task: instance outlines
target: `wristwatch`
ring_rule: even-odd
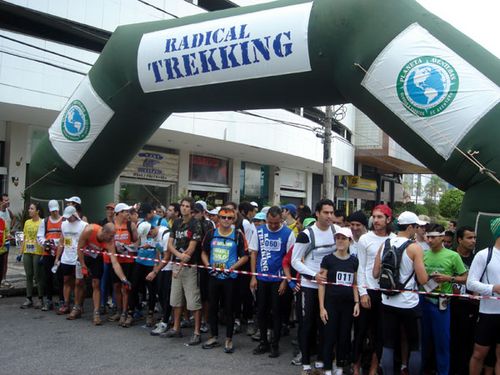
[[[452,277],[451,278],[450,282],[453,283],[455,283],[455,277],[454,276]]]

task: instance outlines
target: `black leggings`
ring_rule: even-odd
[[[170,319],[172,308],[170,304],[170,298],[172,278],[172,271],[160,271],[157,278],[157,282],[159,301],[162,308],[163,317],[162,319],[163,323],[168,323]]]
[[[371,309],[365,309],[360,306],[360,314],[355,325],[354,359],[355,363],[362,357],[364,344],[367,338],[369,338],[370,346],[370,353],[376,353],[378,360],[380,361],[382,354],[382,332],[381,317],[382,311],[381,292],[372,290],[368,290],[368,294],[371,302]]]
[[[155,282],[148,281],[144,278],[153,270],[153,266],[147,266],[137,263],[133,267],[131,300],[129,303],[129,310],[133,311],[139,304],[139,300],[138,296],[139,292],[144,289],[144,284],[146,285],[148,292],[148,311],[153,312],[155,308],[156,298],[156,287],[157,283]]]
[[[301,291],[302,297],[301,313],[302,319],[300,330],[300,336],[299,340],[302,353],[302,365],[310,365],[311,349],[310,342],[316,342],[316,334],[318,333],[319,344],[318,357],[318,361],[322,361],[322,349],[324,346],[324,326],[319,315],[319,308],[318,289],[303,287]]]
[[[212,337],[218,337],[218,318],[219,306],[221,302],[223,303],[226,328],[226,337],[232,339],[234,327],[234,313],[233,309],[234,303],[235,289],[237,285],[237,279],[227,278],[229,279],[219,279],[215,277],[209,277],[209,322]]]
[[[258,310],[258,323],[260,332],[261,342],[266,343],[268,342],[267,337],[267,329],[272,321],[273,333],[273,339],[271,344],[275,347],[277,347],[279,343],[281,332],[281,308],[280,304],[281,300],[278,291],[281,282],[267,282],[258,280],[257,297],[258,302],[257,306]]]
[[[55,276],[51,270],[54,265],[55,257],[51,255],[43,255],[42,259],[43,267],[43,275],[45,287],[45,293],[44,297],[51,301],[54,293],[54,280]]]
[[[335,300],[325,295],[325,308],[328,313],[328,318],[327,323],[324,328],[324,344],[323,348],[324,370],[332,370],[333,353],[333,349],[336,344],[336,355],[337,367],[344,367],[349,364],[350,360],[349,356],[350,352],[351,336],[351,331],[353,320],[353,311],[354,301]]]

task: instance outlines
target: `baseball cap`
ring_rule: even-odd
[[[68,219],[72,216],[75,216],[78,220],[79,218],[79,217],[75,207],[73,206],[68,206],[64,209],[63,216],[64,218]]]
[[[416,224],[420,225],[419,222],[420,221],[418,217],[415,213],[408,211],[404,211],[398,216],[397,220],[399,225],[405,225]]]
[[[383,204],[379,204],[373,208],[372,212],[376,210],[378,210],[382,212],[385,216],[392,218],[392,212],[391,208],[387,205]]]
[[[352,239],[353,236],[352,233],[351,229],[346,227],[341,227],[340,229],[336,230],[335,237],[338,235],[342,235],[348,238]]]
[[[286,204],[280,207],[283,209],[285,209],[289,211],[292,215],[293,216],[295,216],[297,212],[297,209],[295,205],[290,203],[288,204]]]
[[[113,202],[108,203],[105,207],[106,208],[110,208],[114,209],[115,207],[115,203]]]
[[[312,217],[309,217],[303,220],[303,226],[306,228],[312,225],[316,222],[316,219]]]
[[[254,221],[259,221],[266,220],[266,214],[262,212],[257,213],[254,217],[253,220]]]
[[[58,204],[57,200],[51,200],[48,202],[48,206],[49,212],[58,211],[59,211],[59,202]]]
[[[205,210],[204,206],[200,203],[195,203],[194,205],[194,209],[192,209],[196,212],[204,212]]]
[[[218,205],[217,207],[209,211],[208,212],[209,215],[218,215],[218,214],[221,209],[220,205],[219,207]]]
[[[195,210],[200,211],[198,212],[207,211],[207,204],[206,202],[202,200],[199,200],[195,202]],[[200,206],[198,206],[198,210],[197,208],[196,209],[197,205],[200,205]],[[201,210],[199,209],[200,207],[201,206]]]
[[[253,201],[249,203],[257,209],[259,208],[259,206],[257,202]]]
[[[116,213],[118,213],[123,211],[127,211],[134,207],[128,205],[124,203],[119,203],[115,206],[114,211]]]
[[[423,226],[424,226],[430,223],[430,219],[429,216],[425,215],[419,215],[418,218],[419,219],[417,223],[418,225]]]
[[[266,216],[270,208],[270,206],[266,206],[262,208],[261,212],[265,214]]]
[[[80,205],[81,205],[81,199],[77,196],[73,196],[64,200],[67,202],[71,202],[76,203]]]

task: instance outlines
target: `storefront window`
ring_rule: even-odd
[[[227,160],[211,157],[194,155],[190,155],[190,182],[207,183],[224,185],[228,185],[228,162]]]

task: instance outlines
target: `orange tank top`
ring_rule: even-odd
[[[127,222],[122,223],[124,224],[119,225],[115,223],[115,227],[116,231],[115,236],[115,246],[117,254],[123,254],[128,255],[129,253],[127,249],[123,248],[122,244],[123,245],[131,245],[132,241],[131,234],[127,226]],[[134,263],[135,259],[131,258],[122,257],[118,256],[117,259],[119,263]],[[133,253],[129,255],[134,255]]]
[[[45,237],[47,240],[51,239],[55,241],[56,245],[57,245],[62,233],[61,230],[62,221],[62,217],[60,217],[59,220],[54,223],[50,220],[50,218],[45,219]],[[46,251],[44,248],[44,255],[51,255],[50,251]]]
[[[99,252],[102,252],[105,248],[107,243],[101,242],[97,239],[97,235],[99,231],[102,227],[100,225],[96,224],[90,224],[91,226],[92,231],[88,240],[87,239],[87,243],[86,247],[91,250],[93,250],[93,252],[85,254],[94,258],[97,258]]]

